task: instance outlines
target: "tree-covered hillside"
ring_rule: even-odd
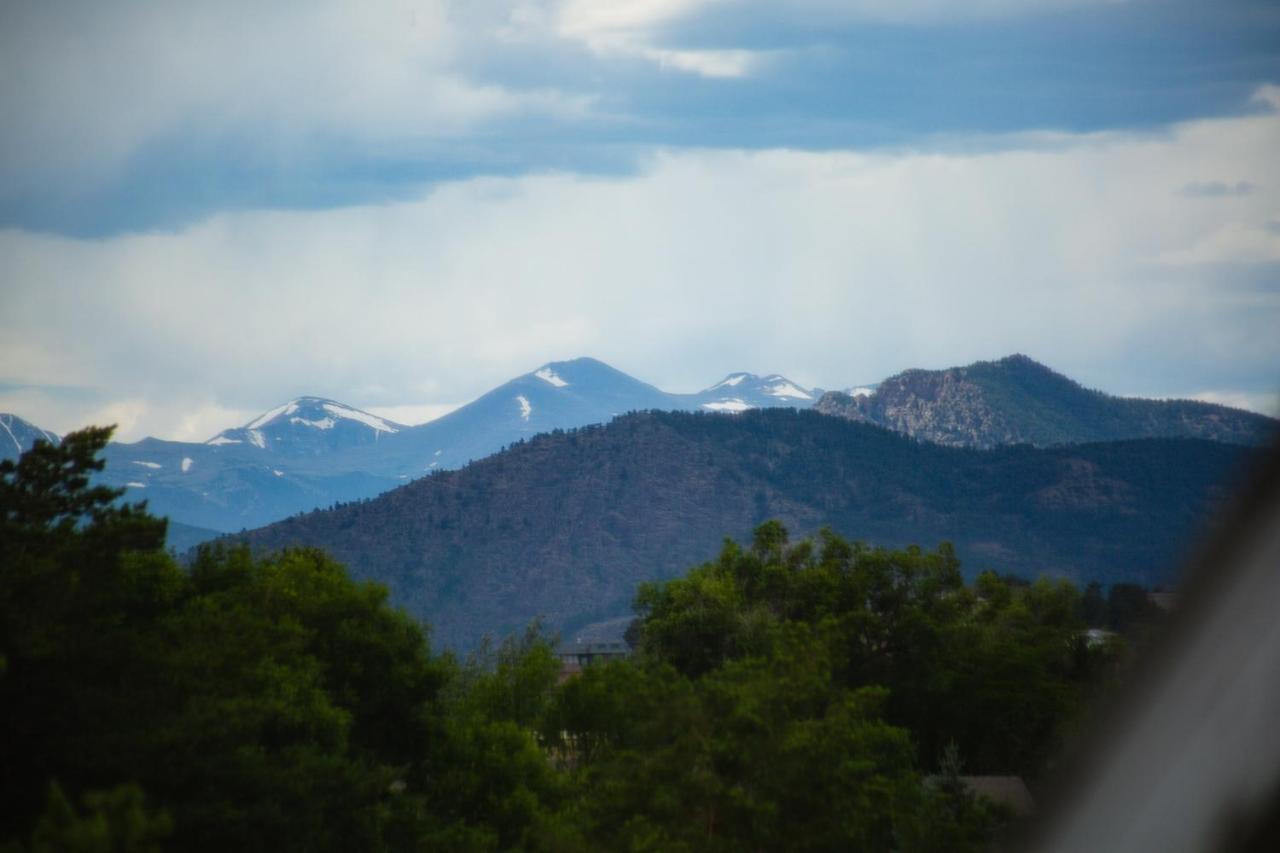
[[[60,447],[39,443],[17,463],[0,461],[0,714],[0,849],[15,851],[366,851],[825,850],[978,851],[987,849],[1009,813],[970,790],[960,772],[1020,773],[1033,782],[1052,764],[1064,737],[1086,718],[1090,699],[1115,673],[1120,641],[1092,645],[1083,633],[1085,601],[1064,581],[1021,585],[988,573],[966,585],[951,546],[894,550],[858,546],[830,533],[794,545],[776,520],[759,525],[748,548],[732,544],[682,578],[641,588],[634,657],[563,678],[549,642],[535,627],[465,662],[431,653],[426,628],[388,605],[385,587],[352,581],[342,566],[315,549],[255,560],[246,549],[205,548],[186,570],[161,549],[165,523],[88,480],[109,430],[70,433]]]
[[[323,546],[360,576],[389,584],[395,601],[435,625],[441,642],[469,647],[485,633],[515,630],[539,614],[559,629],[625,612],[637,583],[672,576],[719,545],[725,535],[742,540],[759,523],[774,516],[802,535],[827,526],[848,537],[886,546],[949,540],[971,572],[990,569],[1033,577],[1045,572],[1082,581],[1170,582],[1181,554],[1251,456],[1244,448],[1196,440],[1151,440],[1045,449],[1020,446],[981,451],[917,442],[880,428],[807,412],[775,409],[730,416],[648,412],[620,418],[607,426],[539,436],[459,471],[435,475],[363,503],[307,514],[249,533],[244,539],[261,552],[296,545]]]

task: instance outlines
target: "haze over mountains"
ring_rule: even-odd
[[[1123,399],[1090,391],[1024,356],[941,371],[908,370],[875,385],[828,393],[799,386],[782,376],[733,373],[696,394],[669,394],[592,358],[550,363],[510,381],[440,419],[410,427],[328,399],[302,396],[199,444],[151,439],[108,446],[102,483],[128,489],[128,500],[147,499],[151,510],[172,520],[171,543],[180,548],[214,535],[264,525],[313,508],[369,498],[434,471],[456,469],[535,434],[602,423],[629,411],[653,410],[740,413],[754,408],[814,406],[824,413],[881,425],[914,437],[945,444],[985,447],[1022,442],[1040,445],[1154,436],[1191,436],[1255,445],[1274,432],[1276,421],[1260,415],[1205,403]],[[0,419],[0,456],[12,457],[48,432],[8,414]]]

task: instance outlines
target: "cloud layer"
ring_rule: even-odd
[[[1023,134],[916,149],[829,152],[663,147],[649,152],[633,174],[590,176],[569,172],[447,181],[411,199],[330,209],[226,212],[174,231],[91,240],[13,230],[0,232],[0,280],[7,282],[0,314],[0,410],[16,410],[50,428],[67,429],[89,414],[121,420],[128,438],[150,433],[201,440],[230,421],[307,392],[366,407],[459,403],[547,360],[591,354],[670,390],[692,390],[737,369],[785,373],[798,382],[832,387],[875,380],[907,366],[939,367],[1021,350],[1094,386],[1125,393],[1214,394],[1264,402],[1275,390],[1280,354],[1280,188],[1273,161],[1280,137],[1274,90],[1264,89],[1259,114],[1184,122],[1158,133]]]
[[[1200,117],[1242,114],[1259,84],[1280,82],[1280,9],[1266,0],[1130,0],[984,0],[962,4],[930,0],[803,0],[782,4],[743,0],[406,0],[374,4],[324,0],[308,3],[41,2],[17,0],[0,9],[0,225],[85,237],[180,228],[220,212],[259,209],[318,209],[410,199],[437,183],[475,177],[562,172],[617,175],[636,172],[654,147],[824,150],[933,145],[939,136],[1150,129]]]

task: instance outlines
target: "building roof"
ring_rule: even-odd
[[[627,655],[631,649],[624,640],[614,640],[599,642],[583,642],[578,639],[570,643],[563,643],[557,650],[557,654],[561,656],[583,656]]]
[[[1035,810],[1035,802],[1023,779],[1018,776],[1004,776],[985,775],[981,776],[959,776],[960,780],[974,793],[1010,807],[1019,817]]]

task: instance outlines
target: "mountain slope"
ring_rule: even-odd
[[[107,465],[95,481],[126,490],[125,501],[147,500],[150,511],[189,526],[226,532],[255,527],[316,507],[373,496],[394,487],[399,481],[332,464],[333,455],[319,456],[270,450],[251,444],[199,444],[148,439],[133,443],[111,443],[103,452]]]
[[[1261,445],[1277,434],[1278,421],[1258,414],[1197,401],[1165,401],[1115,397],[1086,388],[1021,354],[939,371],[909,370],[882,381],[873,392],[862,388],[857,395],[829,392],[816,402],[815,411],[883,426],[916,438],[947,445],[982,447],[1022,443],[1040,446],[1151,437],[1195,437],[1240,444]]]
[[[812,413],[775,408],[734,417],[653,412],[620,418],[607,426],[536,438],[456,472],[441,472],[370,501],[297,517],[247,534],[246,540],[262,550],[302,544],[326,547],[360,576],[389,583],[398,602],[433,624],[443,642],[466,647],[487,631],[512,631],[539,613],[563,629],[625,612],[637,581],[674,575],[715,552],[723,536],[745,537],[764,518],[779,517],[798,534],[829,524],[841,534],[888,545],[952,540],[970,572],[986,567],[1029,575],[1046,571],[1079,579],[1167,581],[1180,549],[1223,494],[1248,450],[1196,440],[1158,440],[1044,449],[1023,446],[981,451],[919,443],[882,429]]]
[[[474,459],[481,459],[512,443],[543,432],[605,422],[628,411],[671,408],[672,396],[592,358],[580,358],[569,361],[550,363],[499,386],[448,415],[419,426],[405,428],[376,448],[368,448],[352,462],[365,470],[389,477],[414,478],[434,470],[457,468]]]
[[[36,440],[42,439],[57,444],[60,438],[54,433],[44,430],[14,414],[0,413],[0,459],[16,459],[33,445]]]

